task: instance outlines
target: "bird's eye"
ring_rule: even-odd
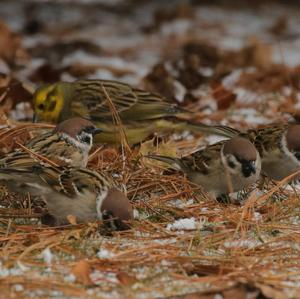
[[[45,106],[44,104],[39,104],[38,107],[39,110],[44,110]]]
[[[228,156],[227,159],[227,163],[230,168],[235,168],[236,166],[236,162],[235,164],[234,157],[232,156]]]
[[[228,165],[229,167],[234,168],[236,167],[234,166],[236,166],[234,162],[230,161],[229,160]]]

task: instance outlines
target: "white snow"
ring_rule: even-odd
[[[203,227],[205,220],[206,219],[200,219],[200,221],[198,221],[193,217],[189,218],[183,218],[175,221],[174,223],[170,224],[167,225],[167,230],[175,231],[178,230],[193,230],[200,229]]]
[[[247,248],[253,248],[261,244],[262,243],[254,239],[253,240],[247,239],[243,240],[239,240],[227,241],[224,242],[224,247],[229,248],[234,248],[232,247],[238,248],[242,247]]]
[[[259,114],[259,112],[252,108],[240,108],[242,109],[238,109],[234,110],[233,114],[230,119],[238,122],[239,121],[244,121],[252,125],[265,124],[272,122],[272,119],[265,117]]]
[[[169,35],[176,34],[176,36],[179,36],[185,34],[190,30],[192,29],[192,23],[190,20],[186,19],[179,19],[171,22],[166,23],[161,27],[161,31],[164,36]]]
[[[32,119],[33,115],[33,113],[31,108],[30,103],[26,102],[22,102],[17,104],[15,109],[10,111],[10,117],[13,119],[17,120]]]
[[[65,275],[64,278],[65,281],[68,282],[72,283],[76,281],[76,276],[75,275],[71,273],[72,274]]]
[[[20,292],[24,290],[24,289],[23,285],[19,284],[15,284],[14,287],[15,291]]]
[[[108,259],[113,257],[114,255],[114,253],[109,251],[109,250],[102,248],[97,252],[97,257],[103,259]]]
[[[186,94],[187,90],[179,81],[175,80],[173,81],[173,85],[175,92],[175,97],[178,102],[182,103],[184,100],[184,98]]]
[[[50,249],[50,248],[47,247],[47,248],[42,251],[41,254],[42,257],[49,267],[51,264],[53,259],[53,255]]]

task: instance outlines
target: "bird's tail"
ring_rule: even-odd
[[[186,121],[180,120],[173,118],[168,118],[170,119],[165,119],[156,121],[156,125],[157,129],[162,129],[167,128],[180,131],[185,130],[192,131],[190,132],[197,133],[201,133],[207,135],[214,135],[223,136],[229,138],[231,138],[240,135],[241,133],[240,131],[233,128],[227,126],[217,125],[211,125],[213,126],[203,124],[201,123],[195,123],[190,121]]]
[[[181,160],[178,158],[165,156],[159,155],[149,154],[151,155],[144,155],[144,157],[156,160],[163,162],[167,164],[172,168],[176,170],[185,171],[185,167]]]
[[[3,174],[11,174],[9,175],[16,174],[21,174],[28,173],[29,171],[25,169],[21,169],[7,168],[0,168],[0,173]]]
[[[240,135],[240,131],[233,128],[227,126],[217,125],[213,125],[211,126],[203,124],[199,124],[190,122],[187,122],[187,127],[193,128],[194,130],[198,130],[203,133],[206,134],[210,134],[222,136],[230,138]]]
[[[22,182],[24,182],[29,179],[32,175],[32,171],[30,171],[27,169],[21,168],[17,169],[13,168],[0,168],[0,180],[12,180],[18,182],[16,181],[22,180]]]

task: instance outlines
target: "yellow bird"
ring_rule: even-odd
[[[194,125],[178,118],[181,115],[192,114],[177,105],[154,93],[134,88],[127,84],[119,82],[107,80],[79,80],[72,83],[64,82],[58,82],[54,84],[45,85],[37,89],[33,96],[33,105],[35,114],[34,121],[41,121],[57,123],[72,117],[82,117],[91,120],[95,125],[104,129],[104,132],[96,138],[95,142],[116,143],[120,143],[120,129],[115,125],[112,111],[118,116],[123,126],[126,137],[129,144],[135,144],[140,142],[155,133],[162,133],[187,130],[195,132],[205,132],[206,126],[199,125]]]

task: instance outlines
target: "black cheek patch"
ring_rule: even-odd
[[[83,140],[81,141],[87,144],[90,144],[91,142],[91,137],[87,135],[88,136],[84,136],[81,140]]]
[[[298,160],[300,161],[300,152],[295,152],[294,155],[297,159]]]
[[[251,176],[251,175],[256,173],[255,162],[253,161],[242,161],[242,171],[244,176],[247,177]]]

